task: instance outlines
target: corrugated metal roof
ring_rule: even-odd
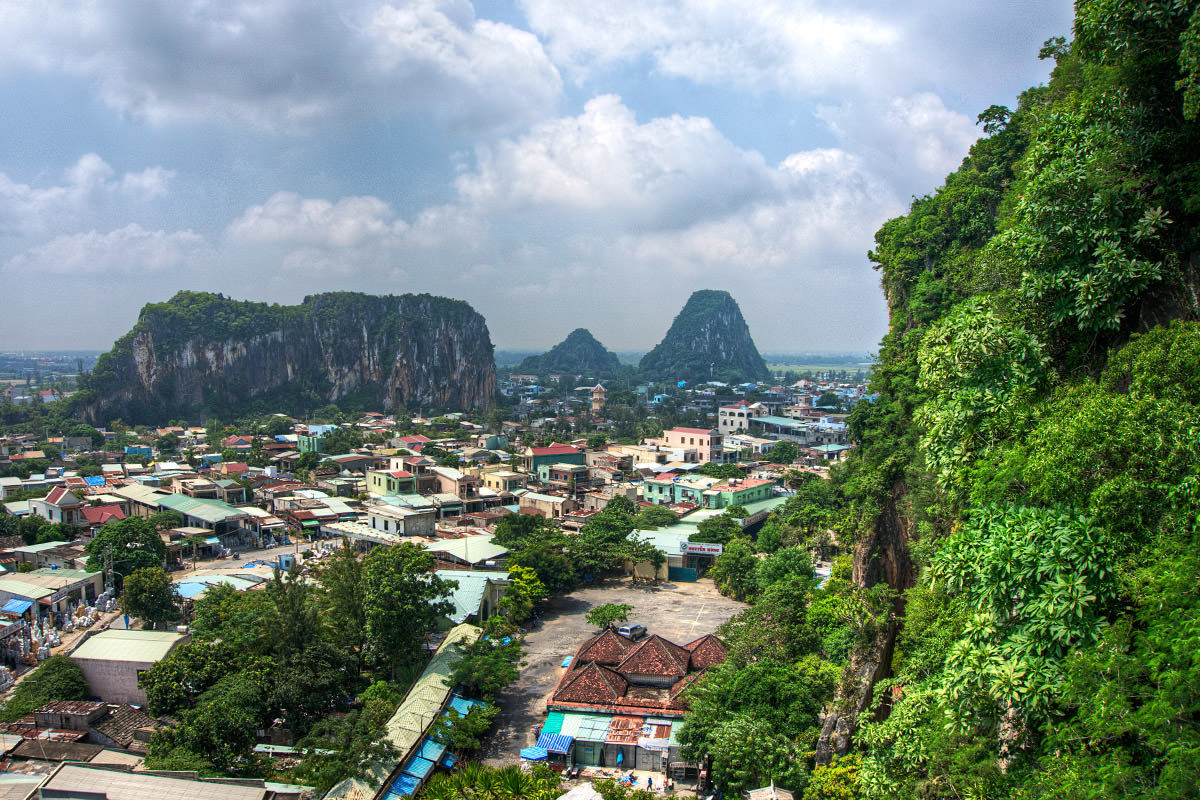
[[[549,713],[542,729],[542,734],[561,734],[564,720],[564,712],[553,711]]]
[[[175,645],[185,638],[182,634],[171,632],[160,632],[111,629],[94,635],[75,650],[70,656],[74,659],[87,659],[149,663],[157,662],[166,656]]]
[[[460,648],[477,640],[481,632],[478,627],[471,625],[460,625],[451,629],[426,667],[386,726],[385,737],[402,756],[412,753],[425,734],[428,728],[441,712],[452,689],[445,682],[452,673],[451,665],[460,658]],[[347,779],[325,794],[325,800],[337,798],[374,797],[400,763],[397,759],[373,763],[363,779]],[[410,796],[419,785],[419,780],[402,772],[392,785],[391,793]],[[459,712],[464,713],[470,707],[467,703]]]

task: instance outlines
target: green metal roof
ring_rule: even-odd
[[[500,583],[508,583],[506,574],[500,572],[490,573],[470,572],[463,570],[438,570],[434,573],[440,578],[456,581],[458,587],[450,593],[450,597],[456,609],[450,616],[451,621],[461,624],[472,614],[478,613],[489,582]]]
[[[549,713],[541,731],[544,734],[560,734],[563,726],[564,718],[563,712],[553,711]]]

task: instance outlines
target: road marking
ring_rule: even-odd
[[[689,629],[689,634],[694,633],[695,629],[698,624],[701,615],[707,607],[708,603],[703,603],[697,613],[696,618],[693,622],[690,631]]]

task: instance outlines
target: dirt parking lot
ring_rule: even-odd
[[[581,643],[597,631],[583,618],[592,607],[609,603],[627,603],[635,607],[628,622],[644,624],[650,634],[656,633],[675,643],[684,644],[712,631],[746,606],[719,594],[711,580],[703,579],[695,583],[634,584],[628,578],[581,588],[569,595],[552,599],[543,610],[543,625],[530,629],[525,640],[525,663],[518,682],[496,697],[501,710],[495,731],[483,751],[483,760],[490,765],[499,766],[519,762],[519,749],[535,744],[546,713],[545,701],[554,688],[563,671],[560,665],[566,656],[573,655]]]

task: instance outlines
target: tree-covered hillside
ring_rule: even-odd
[[[517,372],[539,375],[558,373],[575,374],[596,377],[607,377],[630,372],[621,363],[617,355],[604,347],[587,329],[579,328],[573,331],[562,341],[545,353],[525,358],[517,368]]]
[[[716,519],[725,548],[710,573],[722,591],[752,604],[723,627],[729,657],[685,691],[691,712],[677,733],[685,760],[703,762],[726,795],[772,782],[807,800],[842,798],[922,800],[1071,798],[1191,798],[1200,786],[1200,233],[1197,167],[1200,163],[1200,3],[1080,0],[1074,41],[1051,40],[1040,55],[1056,63],[1050,84],[1024,92],[1015,109],[993,106],[979,115],[984,135],[945,184],[880,229],[870,257],[879,268],[891,315],[873,378],[874,400],[857,403],[849,421],[856,446],[828,480],[790,474],[796,495],[772,514],[755,537],[742,534],[731,516]],[[734,302],[725,293],[699,292],[641,367],[660,379],[709,380],[714,366],[709,343],[736,338],[713,332],[746,329]],[[828,553],[830,530],[850,556],[837,556],[825,581],[813,581],[807,552]]]
[[[1056,62],[1050,84],[1024,92],[1015,110],[994,106],[980,115],[985,134],[943,186],[879,229],[871,256],[880,271],[892,314],[873,382],[878,401],[858,404],[849,422],[859,447],[834,476],[833,487],[848,506],[836,525],[842,544],[853,550],[856,585],[891,591],[891,622],[851,653],[818,741],[808,797],[921,798],[1195,798],[1200,781],[1200,462],[1200,125],[1200,2],[1079,0],[1073,42],[1052,39],[1040,55]]]
[[[656,381],[674,381],[703,382],[713,380],[732,383],[769,379],[769,372],[752,339],[738,304],[728,292],[715,290],[700,290],[693,293],[660,343],[642,358],[638,368],[645,379]]]

